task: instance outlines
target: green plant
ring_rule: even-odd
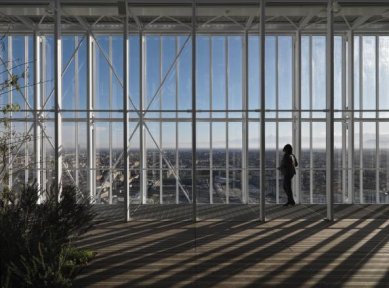
[[[63,272],[65,260],[61,257],[59,257],[58,261],[50,261],[47,257],[48,251],[39,244],[39,254],[27,259],[24,255],[20,257],[20,261],[17,265],[15,262],[11,263],[9,271],[12,273],[13,284],[17,284],[17,287],[46,287],[67,288],[72,286],[71,280],[68,276],[68,274]]]
[[[91,261],[95,256],[96,252],[90,250],[82,249],[78,249],[74,247],[70,246],[66,248],[65,248],[63,252],[63,253],[66,257],[67,264],[72,265],[85,265]]]
[[[63,274],[67,276],[68,278],[73,279],[76,275],[80,273],[85,266],[95,257],[96,253],[92,251],[84,249],[80,249],[70,246],[67,247],[62,250],[62,255],[65,260],[62,269]]]
[[[45,194],[46,198],[41,205],[36,203],[41,192],[35,185],[25,187],[20,195],[10,192],[7,201],[0,210],[0,255],[0,281],[1,287],[66,287],[78,270],[76,266],[87,262],[91,257],[81,257],[83,254],[69,248],[73,239],[88,230],[91,226],[94,215],[89,199],[85,198],[77,199],[75,187],[64,187],[60,197],[54,189]]]

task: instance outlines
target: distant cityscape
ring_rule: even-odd
[[[203,203],[242,203],[244,195],[242,189],[242,154],[240,149],[229,149],[228,156],[225,149],[215,149],[211,151],[206,149],[197,149],[197,202]],[[164,150],[162,160],[158,149],[147,150],[146,160],[147,178],[146,203],[188,203],[191,198],[192,174],[192,153],[190,149],[171,150]],[[299,166],[301,174],[301,201],[310,203],[310,196],[311,174],[313,178],[312,181],[313,203],[326,203],[326,155],[325,150],[302,150]],[[112,202],[122,201],[124,188],[123,161],[119,161],[117,166],[110,170],[109,149],[102,149],[96,152],[96,174],[97,202],[105,203],[109,202],[109,189],[112,184]],[[282,184],[282,177],[276,169],[277,165],[276,150],[267,150],[266,155],[266,200],[270,203],[275,203],[278,189],[280,203],[285,200]],[[375,151],[364,150],[363,164],[365,168],[362,175],[364,199],[365,203],[376,203]],[[259,168],[260,154],[259,150],[249,150],[248,155],[248,203],[258,203],[260,184],[260,173]],[[134,203],[141,202],[140,183],[140,151],[130,151],[129,156],[130,173],[129,178],[131,201]],[[342,189],[341,150],[335,150],[335,176],[334,183],[336,202],[343,202]],[[386,202],[389,188],[389,179],[385,168],[380,173],[380,202]],[[360,176],[359,165],[359,157],[355,157],[355,202],[359,201]],[[81,152],[79,158],[80,173],[86,166],[86,155]],[[380,167],[389,167],[389,157],[380,157]],[[121,151],[112,150],[112,164],[120,157]],[[70,156],[68,169],[72,171],[75,164],[74,159]],[[80,181],[80,190],[86,190],[86,182]],[[81,179],[86,179],[86,170],[84,175]],[[178,155],[179,163],[175,163]],[[357,150],[354,154],[360,156]],[[282,152],[278,157],[282,158]],[[228,163],[228,173],[226,168]],[[311,164],[313,169],[310,171]]]
[[[197,149],[197,203],[249,203],[258,203],[260,187],[260,150],[248,150],[248,180],[247,195],[242,188],[242,154],[240,149],[229,149],[227,154],[226,149]],[[154,204],[183,203],[190,203],[192,196],[192,151],[188,149],[170,149],[164,150],[162,159],[158,149],[148,149],[146,155],[146,194],[143,196],[140,190],[140,152],[135,150],[129,150],[129,180],[131,203],[144,203]],[[101,149],[96,152],[95,173],[91,173],[96,180],[96,188],[94,200],[97,203],[116,203],[124,201],[124,183],[122,150],[114,149],[110,153],[109,149]],[[301,178],[301,203],[326,203],[326,155],[325,150],[303,150],[299,160],[299,166]],[[355,150],[354,193],[354,203],[360,202],[360,178],[363,178],[363,194],[365,203],[376,203],[377,194],[376,189],[376,150],[365,150],[363,154],[363,172],[360,168],[359,152]],[[88,181],[87,152],[80,150],[78,158],[78,170],[75,151],[66,151],[64,156],[63,173],[63,185],[77,185],[81,192],[89,193],[87,185]],[[265,195],[267,203],[276,203],[278,194],[280,204],[286,200],[282,186],[282,176],[276,169],[278,165],[275,150],[267,150],[265,155],[266,177],[266,191]],[[380,159],[379,186],[379,193],[380,203],[389,203],[389,168],[389,150]],[[335,202],[343,203],[342,182],[348,178],[348,173],[341,170],[342,160],[342,150],[335,150],[335,173],[334,178]],[[43,168],[46,172],[42,183],[46,183],[43,188],[48,188],[52,174],[52,162],[49,158]],[[13,176],[13,183],[25,181],[25,173],[21,170]],[[14,167],[22,166],[23,163],[15,162]],[[116,163],[116,167],[110,167],[110,163]],[[33,177],[32,169],[29,173],[29,178]],[[310,192],[312,184],[312,199]],[[344,195],[349,196],[347,190]],[[278,158],[282,157],[281,151]]]

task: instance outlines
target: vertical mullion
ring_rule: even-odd
[[[363,109],[363,100],[362,102],[363,96],[363,65],[363,44],[362,37],[364,36],[360,36],[360,46],[359,44],[360,49],[359,53],[360,61],[360,71],[359,75],[360,79],[359,78],[360,84],[359,105],[360,109],[359,116],[359,144],[360,142],[359,149],[360,147],[359,152],[360,169],[359,173],[360,191],[359,190],[360,198],[360,204],[364,204],[363,191],[363,120],[362,122],[363,113],[361,112]]]
[[[62,177],[62,157],[63,157],[61,133],[62,127],[62,117],[61,113],[62,99],[62,62],[61,23],[61,9],[60,0],[56,0],[55,3],[54,16],[55,14],[54,39],[54,74],[55,100],[55,111],[54,144],[54,163],[55,169],[54,175],[55,183],[55,187],[59,197],[61,193],[62,187],[61,183]]]
[[[242,160],[242,199],[244,204],[248,204],[249,202],[248,168],[248,146],[249,140],[248,135],[249,131],[248,112],[248,92],[249,88],[248,71],[248,47],[249,43],[248,32],[246,29],[244,33],[243,52],[243,69],[242,69],[244,85],[243,86],[243,117],[242,134],[243,138]]]
[[[294,101],[293,106],[296,112],[294,112],[293,122],[295,126],[294,133],[293,132],[295,150],[297,159],[301,159],[301,31],[298,29],[295,35],[294,56],[294,62],[293,60],[295,70],[294,73],[294,80],[293,82],[295,86],[294,93]],[[295,187],[295,191],[297,191],[296,196],[297,203],[301,203],[301,171],[300,167],[297,167],[296,183]]]
[[[161,152],[159,156],[159,163],[160,171],[159,169],[160,185],[160,204],[163,204],[163,152],[164,146],[163,148],[162,128],[163,130],[162,120],[160,120],[159,123],[159,143]],[[163,52],[162,41],[162,37],[163,36],[159,35],[159,66],[160,72],[159,77],[160,77],[159,81],[159,85],[163,84],[162,83],[163,75],[163,68],[162,70],[163,62]],[[162,86],[159,92],[160,101],[159,104],[159,111],[160,119],[162,119],[162,113],[163,91]]]
[[[260,168],[261,172],[260,177],[260,221],[265,221],[265,189],[266,187],[265,182],[266,178],[265,169],[265,17],[266,13],[265,8],[266,4],[266,0],[260,0],[260,27],[259,31],[260,43],[260,97],[261,104],[260,111],[261,112],[260,117],[260,137],[261,141],[260,146]]]
[[[347,126],[346,117],[347,101],[346,71],[346,40],[344,36],[342,36],[342,53],[341,51],[342,59],[342,83],[342,110],[343,110],[341,115],[342,121],[342,160],[341,168],[342,182],[342,203],[345,203],[347,198],[346,196],[347,192],[347,145],[346,147],[347,141]]]
[[[210,196],[210,204],[213,204],[213,151],[213,123],[211,120],[209,124],[210,130],[209,128],[210,158],[210,186],[209,190]],[[212,55],[213,51],[212,36],[209,36],[209,48],[210,46],[209,53],[210,60],[209,62],[210,78],[209,89],[210,97],[209,108],[211,112],[209,112],[209,114],[212,120],[213,112],[212,114],[213,108],[213,95],[212,91],[213,79],[213,67],[212,63],[213,59]]]
[[[363,143],[363,139],[364,123],[361,118],[359,130],[360,130],[360,160],[360,171],[359,175],[360,181],[360,204],[364,204],[365,203],[364,196],[364,192],[363,194],[364,189],[364,185],[363,176],[364,172],[363,153],[364,146]],[[361,113],[362,115],[362,112]]]
[[[197,176],[196,158],[196,142],[197,138],[196,131],[196,74],[196,4],[195,0],[193,0],[192,5],[192,65],[192,187],[193,221],[196,222],[197,220],[197,190],[196,184],[197,184],[196,180]]]
[[[41,65],[41,38],[35,30],[34,35],[34,84],[34,121],[34,158],[35,166],[34,164],[36,182],[38,189],[41,189],[41,153],[41,145],[42,145],[40,120],[41,100]],[[42,198],[41,192],[37,203],[41,203]]]
[[[334,213],[333,209],[334,203],[334,187],[333,183],[334,175],[334,94],[334,44],[333,17],[333,6],[334,0],[328,0],[327,9],[327,24],[326,47],[326,98],[327,102],[326,129],[326,177],[327,211],[327,218],[330,222],[334,220]]]
[[[379,151],[379,142],[380,138],[379,129],[379,121],[377,120],[379,116],[378,110],[379,108],[379,91],[380,93],[379,86],[380,85],[379,78],[379,37],[375,35],[375,48],[376,60],[375,64],[376,76],[376,118],[375,122],[376,126],[376,204],[380,204],[379,183],[379,162],[380,158]]]
[[[278,36],[275,36],[275,67],[276,67],[274,75],[275,79],[275,86],[276,114],[275,112],[276,120],[276,143],[275,147],[276,151],[276,163],[279,163],[279,110],[278,112],[279,106],[279,69],[280,71],[279,62],[278,56],[279,58]],[[276,171],[276,203],[279,204],[279,180],[280,176],[278,168]]]
[[[175,157],[176,161],[176,169],[175,167],[177,177],[176,182],[176,204],[180,203],[179,202],[179,178],[180,180],[179,173],[179,129],[178,116],[178,112],[176,111],[175,115],[176,119],[175,123],[176,137],[175,141],[176,143],[176,153]],[[176,61],[175,66],[176,71],[175,78],[175,88],[176,92],[175,97],[175,105],[177,111],[179,108],[179,84],[178,86],[179,80],[179,66],[178,61]],[[175,38],[175,51],[176,57],[179,50],[179,46],[178,37],[177,35]]]
[[[47,145],[44,140],[45,137],[43,125],[45,118],[48,113],[41,111],[42,118],[38,119],[39,127],[39,136],[41,143],[41,147],[37,146],[41,149],[41,159],[38,160],[41,164],[41,185],[45,185],[41,188],[44,190],[48,189],[47,184],[47,170],[46,155],[46,151]],[[42,83],[46,83],[47,75],[46,76],[47,69],[46,71],[46,66],[47,46],[46,48],[47,40],[47,36],[41,37],[42,41],[42,47],[41,45],[42,51],[41,58],[44,60],[40,62],[42,70],[41,74],[42,92],[41,97],[39,100],[39,106],[41,110],[43,109],[42,104],[46,100],[47,94],[47,86]],[[36,116],[39,118],[39,115]]]
[[[75,68],[74,70],[75,100],[76,104],[75,102],[76,109],[80,109],[79,88],[79,55],[78,51],[77,51],[74,56],[74,64]],[[75,125],[75,167],[75,182],[77,187],[79,187],[79,144],[78,138],[79,126],[79,122],[76,122]],[[77,49],[78,43],[80,40],[78,36],[75,36],[74,39],[75,39],[74,44],[74,48]],[[76,118],[79,118],[79,113],[78,111],[74,114],[76,114]]]
[[[309,83],[310,81],[309,88],[309,105],[310,109],[309,116],[309,127],[310,131],[309,135],[310,139],[310,147],[309,151],[310,155],[310,172],[309,170],[310,176],[310,204],[314,204],[313,197],[313,178],[314,174],[313,159],[313,123],[312,119],[313,115],[312,111],[313,107],[313,74],[312,76],[313,70],[313,64],[312,53],[313,41],[312,36],[309,36]]]
[[[125,2],[125,14],[123,26],[123,132],[124,168],[124,187],[125,203],[126,207],[125,212],[126,216],[125,218],[127,222],[131,220],[130,202],[129,185],[129,167],[128,138],[128,124],[129,120],[128,111],[128,90],[129,92],[128,73],[129,67],[128,62],[129,42],[128,37],[129,33],[128,28],[128,22],[129,18],[128,11],[128,4],[127,0]]]
[[[228,120],[229,116],[228,110],[229,106],[228,100],[229,96],[229,91],[228,87],[229,79],[229,62],[228,55],[229,51],[228,46],[228,36],[224,36],[225,41],[224,39],[225,48],[224,46],[225,54],[225,63],[226,67],[225,76],[225,86],[226,90],[225,95],[225,107],[226,113],[225,111],[226,121],[225,125],[226,137],[226,191],[226,203],[229,204],[229,169],[230,171],[229,164],[229,124]]]
[[[109,121],[109,204],[112,204],[112,180],[113,182],[112,175],[113,171],[112,170],[112,156],[113,158],[112,151],[112,121]],[[109,110],[111,110],[112,110],[113,85],[113,74],[112,69],[109,69],[109,99]],[[113,63],[112,54],[112,36],[109,36],[109,51],[109,55],[108,55],[110,63]],[[109,119],[112,119],[112,112],[110,111],[109,114]]]
[[[96,125],[94,112],[96,99],[95,99],[97,91],[97,84],[96,80],[98,76],[97,75],[97,57],[95,56],[97,44],[97,40],[92,41],[92,63],[91,86],[91,94],[90,98],[91,112],[91,120],[90,135],[91,165],[92,179],[91,184],[92,182],[92,192],[94,193],[95,199],[99,204],[101,200],[101,194],[97,195],[97,175],[96,154],[97,156],[96,149]]]
[[[348,199],[350,204],[354,202],[354,152],[354,116],[354,34],[351,29],[348,33],[348,76],[348,107],[349,111],[348,134]]]
[[[139,69],[140,93],[139,92],[140,100],[140,117],[139,122],[140,122],[139,126],[140,138],[140,186],[142,198],[141,203],[146,205],[147,199],[147,172],[146,168],[147,164],[147,154],[145,133],[144,124],[144,99],[146,67],[145,49],[147,44],[143,36],[143,32],[141,29],[139,32],[139,53],[140,65]]]
[[[9,168],[8,182],[9,188],[12,189],[13,179],[13,163],[11,162],[12,156],[11,146],[13,141],[12,129],[13,125],[14,125],[12,119],[13,113],[11,110],[8,114],[10,119],[10,124],[8,128],[7,127],[9,134],[9,142],[10,144],[8,150],[8,170]],[[8,36],[8,48],[7,46],[8,54],[8,65],[7,63],[9,73],[12,75],[13,73],[13,67],[12,69],[13,63],[12,59],[13,57],[13,47],[12,42],[13,36]],[[13,102],[13,88],[10,86],[8,89],[8,103],[10,106]]]
[[[24,181],[25,185],[28,183],[29,175],[29,157],[28,144],[28,140],[24,140],[25,142],[24,147],[25,145],[25,160],[24,167],[25,177]],[[29,98],[29,94],[28,85],[29,87],[28,77],[25,77],[24,80],[24,91],[25,103],[24,101],[25,116],[26,120],[28,117],[28,113],[27,111]],[[28,68],[27,62],[29,62],[29,52],[28,37],[30,36],[24,36],[24,73],[26,73]],[[28,129],[28,123],[29,122],[25,121],[24,126],[24,133],[27,133]]]
[[[94,48],[92,37],[88,31],[87,40],[87,101],[87,159],[88,163],[87,167],[88,171],[88,182],[89,196],[91,201],[94,201],[95,191],[94,189],[95,185],[94,172],[93,157],[95,156],[93,152],[93,116],[93,84],[94,72],[93,72],[96,67],[94,64],[95,59]]]

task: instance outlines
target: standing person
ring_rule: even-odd
[[[292,185],[292,179],[296,173],[295,167],[297,167],[298,163],[296,158],[293,153],[293,149],[291,145],[290,144],[286,144],[283,149],[284,155],[281,161],[281,165],[278,168],[281,172],[283,175],[283,187],[285,192],[287,196],[288,201],[282,206],[287,206],[289,205],[294,206],[295,202],[293,198]]]

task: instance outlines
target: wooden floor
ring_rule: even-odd
[[[175,215],[171,211],[172,207],[153,207],[153,214],[156,219],[167,221],[145,221],[141,218],[150,220],[150,207],[140,208],[134,221],[126,223],[119,219],[123,212],[121,207],[102,207],[94,229],[79,239],[77,245],[97,251],[97,256],[76,280],[76,287],[267,287],[271,286],[284,287],[389,287],[389,205],[339,205],[335,207],[337,222],[327,222],[322,219],[326,208],[320,205],[302,205],[286,208],[277,205],[267,206],[270,221],[262,223],[254,219],[243,221],[212,221],[210,217],[196,223],[182,220],[170,221],[166,215]],[[237,210],[252,210],[256,207],[226,205],[206,208],[210,211],[218,208],[224,211],[215,219],[220,220],[220,215],[241,215]],[[154,214],[157,209],[164,215]],[[228,208],[233,212],[227,213]]]

